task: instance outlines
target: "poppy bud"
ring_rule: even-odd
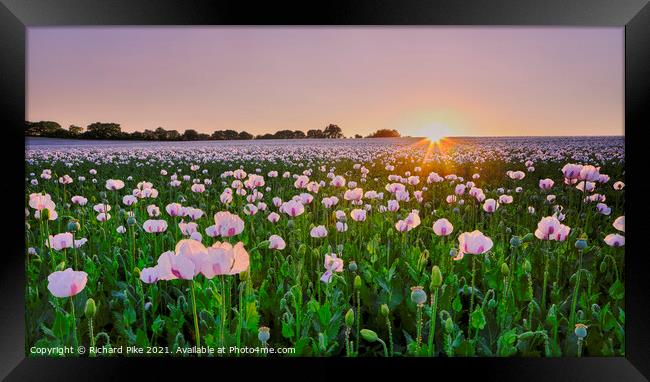
[[[136,223],[136,219],[133,217],[131,216],[127,218],[127,224],[130,226],[134,225]]]
[[[459,214],[460,212],[459,208],[457,207],[456,207],[451,211],[455,214]]]
[[[364,339],[370,342],[374,342],[377,341],[378,337],[377,333],[371,330],[367,329],[361,329],[360,333]]]
[[[535,334],[534,332],[528,331],[519,335],[519,339],[522,340],[526,340],[534,336]]]
[[[87,319],[88,318],[92,318],[95,316],[96,312],[96,306],[95,302],[92,298],[88,298],[85,305],[84,313]]]
[[[380,308],[380,311],[381,315],[385,316],[386,318],[389,314],[389,308],[387,304],[382,304]]]
[[[507,276],[509,273],[509,268],[506,262],[501,265],[501,273],[505,276]]]
[[[70,232],[77,232],[80,228],[80,224],[76,221],[72,220],[74,221],[70,221],[67,225],[67,230]]]
[[[358,275],[357,275],[354,280],[354,289],[360,290],[362,284],[361,277]]]
[[[587,247],[587,243],[586,241],[582,239],[578,239],[575,243],[575,248],[579,250],[583,250]]]
[[[49,220],[50,214],[49,209],[45,208],[41,210],[40,215],[41,219],[45,220]]]
[[[144,306],[145,310],[145,311],[149,311],[151,309],[152,305],[153,304],[149,301],[147,302],[146,302]]]
[[[345,323],[347,327],[352,327],[354,323],[354,313],[352,309],[349,309],[345,315]]]
[[[529,260],[527,258],[524,262],[523,266],[523,270],[527,273],[531,273],[530,272],[532,268]]]
[[[439,288],[442,284],[442,275],[440,270],[438,266],[437,265],[432,267],[431,280],[431,289],[435,289]]]
[[[447,333],[451,333],[453,331],[454,327],[454,326],[453,322],[451,318],[447,318],[445,321],[445,329]]]
[[[298,249],[298,255],[300,256],[304,256],[306,252],[307,249],[305,244],[301,244]]]
[[[269,340],[270,336],[270,330],[269,328],[265,326],[261,326],[258,330],[258,338],[260,342],[265,343]]]
[[[393,229],[391,228],[389,228],[387,232],[387,236],[388,238],[392,238],[393,236]]]
[[[348,269],[353,272],[357,271],[358,268],[356,262],[354,261],[350,261],[350,263],[348,265]]]
[[[522,239],[518,236],[512,236],[510,240],[510,243],[511,247],[516,248],[520,246],[522,242]]]
[[[496,306],[496,302],[493,298],[488,301],[488,306],[491,310],[492,309]]]
[[[586,337],[587,335],[587,326],[583,324],[579,323],[575,325],[575,329],[574,332],[576,336],[580,339],[582,339]]]
[[[411,300],[418,305],[422,305],[426,302],[427,296],[426,292],[425,292],[421,286],[416,286],[411,288]]]
[[[607,268],[607,264],[606,261],[602,261],[600,264],[599,268],[601,273],[602,273],[606,272]]]
[[[105,199],[107,196],[106,192],[104,191],[100,191],[99,194],[100,198]]]

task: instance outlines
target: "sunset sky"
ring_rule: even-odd
[[[624,28],[366,27],[170,27],[164,28],[32,27],[28,28],[27,121],[54,120],[66,128],[71,124],[85,126],[96,121],[120,123],[124,131],[164,128],[180,130],[191,129],[207,133],[224,129],[245,130],[255,135],[284,129],[303,130],[322,128],[332,122],[342,127],[344,135],[367,134],[381,128],[397,129],[404,135],[490,136],[495,135],[623,135],[624,55]]]

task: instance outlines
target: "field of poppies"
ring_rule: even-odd
[[[624,154],[622,137],[541,138],[449,138],[436,143],[415,139],[388,139],[215,142],[159,142],[38,144],[26,147],[25,202],[26,354],[77,356],[79,347],[102,349],[82,356],[125,356],[111,349],[145,349],[141,356],[277,356],[268,349],[293,348],[287,356],[495,356],[502,357],[621,356],[625,355],[624,256]],[[73,346],[70,354],[50,354],[46,349]],[[225,353],[208,353],[206,348],[227,348]],[[230,348],[258,350],[250,352],[228,352]]]

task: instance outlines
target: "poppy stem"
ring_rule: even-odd
[[[74,303],[73,298],[71,295],[70,298],[71,311],[73,328],[72,327],[73,345],[75,350],[77,350],[78,346],[77,336],[76,319]]]
[[[195,332],[196,345],[198,349],[200,346],[200,337],[198,321],[197,314],[197,308],[194,288],[195,284],[195,282],[193,278],[192,280],[191,287],[193,306],[193,312],[195,331]],[[200,353],[196,353],[199,355],[200,357]]]
[[[430,325],[428,347],[429,356],[433,356],[435,353],[434,349],[435,345],[435,340],[434,342],[435,336],[436,318],[437,308],[438,292],[439,288],[435,288],[434,292],[431,298],[431,312]]]

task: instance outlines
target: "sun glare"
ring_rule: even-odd
[[[421,129],[421,135],[433,142],[438,142],[442,139],[448,136],[453,135],[451,129],[446,125],[439,123],[432,123],[434,124],[429,124],[425,126]]]

